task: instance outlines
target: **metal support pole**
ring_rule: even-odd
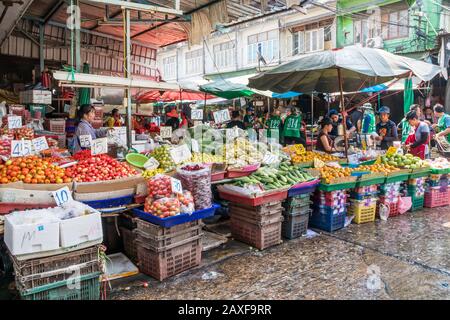
[[[45,67],[44,62],[44,31],[45,25],[41,24],[39,26],[39,54],[40,68],[40,72],[43,73]]]
[[[337,69],[337,70],[339,82],[340,96],[340,102],[341,110],[343,118],[344,140],[345,146],[345,156],[348,163],[348,141],[346,123],[346,115],[344,99],[343,92],[343,85],[340,68]]]
[[[130,18],[130,9],[124,9],[125,23],[125,50],[126,54],[125,59],[125,67],[126,77],[131,80],[131,51]],[[127,114],[127,137],[128,147],[131,148],[132,146],[132,117],[131,94],[131,88],[128,87],[125,92],[126,94],[127,104],[126,108]]]
[[[76,70],[77,72],[81,72],[82,65],[81,58],[81,35],[80,31],[81,26],[81,19],[80,15],[75,15],[77,21],[75,21],[75,25],[80,27],[80,28],[75,28],[75,52]],[[75,6],[79,7],[79,1],[75,0],[74,3]]]
[[[311,92],[311,150],[313,150],[313,139],[314,135],[313,131],[314,123],[314,111],[313,107],[314,105],[314,99],[313,92]]]

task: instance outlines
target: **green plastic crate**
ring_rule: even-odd
[[[349,182],[337,184],[324,184],[320,183],[318,186],[318,190],[328,192],[345,189],[350,189],[355,188],[356,184],[356,181],[351,181],[353,182]]]
[[[413,169],[412,173],[410,174],[409,179],[421,178],[422,177],[427,177],[429,176],[431,172],[430,168],[421,168],[419,169]]]
[[[412,206],[410,210],[411,212],[416,211],[422,209],[424,206],[424,195],[417,197],[416,194],[416,187],[414,186],[408,186],[407,191],[408,189],[408,196],[410,196],[412,201]]]
[[[402,174],[392,174],[387,176],[385,182],[386,184],[400,182],[407,181],[409,178],[410,173],[404,173]]]
[[[356,187],[363,187],[368,186],[381,184],[385,183],[385,181],[386,177],[376,177],[378,178],[369,179],[358,181],[356,183]]]
[[[67,280],[44,285],[20,292],[21,298],[24,300],[99,300],[100,296],[100,278],[101,273],[97,272],[79,277],[79,286],[75,283],[68,283],[74,288],[69,288]],[[74,280],[78,280],[75,277]]]
[[[447,169],[432,169],[430,170],[431,174],[449,174],[450,172],[450,168],[445,168]]]

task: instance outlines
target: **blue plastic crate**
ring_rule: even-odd
[[[291,197],[303,194],[314,193],[317,187],[320,182],[320,180],[318,180],[313,182],[312,182],[300,187],[296,188],[292,188],[288,190],[288,197]]]
[[[196,211],[191,214],[184,213],[174,216],[165,218],[161,218],[148,213],[147,213],[141,209],[144,207],[133,209],[132,208],[132,212],[136,214],[140,218],[148,222],[167,228],[177,225],[196,220],[202,219],[213,216],[215,212],[220,206],[214,203],[213,206],[209,208]]]
[[[343,228],[345,224],[346,216],[347,215],[346,211],[338,214],[333,214],[329,212],[315,210],[311,215],[309,221],[309,226],[315,228],[323,230],[328,232],[332,232]]]
[[[103,200],[81,201],[83,203],[93,208],[98,209],[105,208],[118,207],[128,205],[133,203],[134,201],[134,194],[130,195],[109,199]]]
[[[321,205],[313,204],[313,206],[312,208],[314,212],[322,212],[328,214],[335,215],[343,212],[344,213],[348,212],[347,211],[347,204],[342,204],[338,206],[333,206]]]

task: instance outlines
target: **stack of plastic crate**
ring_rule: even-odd
[[[406,191],[407,196],[411,197],[412,203],[412,205],[410,211],[416,211],[422,209],[424,206],[424,198],[426,186],[426,178],[423,177],[419,178],[409,179]]]
[[[424,200],[424,207],[432,208],[437,207],[444,206],[448,206],[450,203],[450,192],[448,174],[432,174],[427,181],[427,186],[425,191]]]
[[[349,215],[354,215],[353,223],[354,222],[358,224],[364,223],[371,222],[375,221],[377,202],[378,189],[378,185],[369,185],[352,189],[350,196],[350,205],[348,211]]]
[[[282,224],[282,234],[285,238],[290,239],[294,239],[306,234],[307,232],[309,217],[312,210],[310,208],[312,202],[310,199],[310,193],[298,195],[289,198],[283,202],[283,209],[284,220]]]
[[[309,226],[326,231],[331,232],[338,230],[344,227],[347,213],[347,201],[348,195],[347,190],[339,190],[328,192],[320,191],[316,191],[313,197],[314,201],[313,208],[309,221]]]
[[[378,212],[381,205],[385,205],[389,207],[389,216],[391,217],[399,215],[398,207],[399,203],[400,195],[401,197],[402,182],[396,182],[394,183],[384,184],[380,186],[379,195],[379,199],[377,209]]]
[[[42,258],[23,260],[19,260],[15,255],[10,255],[14,268],[16,287],[19,292],[22,299],[27,300],[98,300],[100,297],[100,277],[103,269],[100,257],[100,247],[97,245],[88,248],[61,254]]]
[[[198,220],[193,221],[167,228],[162,227],[140,219],[138,219],[135,231],[137,236],[136,239],[138,263],[139,269],[142,273],[149,275],[161,281],[198,265],[201,263],[201,257],[202,247],[201,243],[202,237],[202,228],[203,224]]]
[[[262,204],[257,206],[253,206],[232,202],[229,203],[229,211],[231,226],[231,231],[233,238],[248,244],[258,249],[262,250],[281,243],[281,231],[283,218],[282,213],[283,209],[281,200]]]

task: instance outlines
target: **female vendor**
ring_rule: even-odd
[[[426,159],[429,153],[430,131],[429,126],[424,122],[420,120],[418,115],[417,115],[416,111],[410,111],[406,116],[406,120],[408,121],[410,126],[413,128],[414,132],[408,136],[405,142],[407,148],[409,152],[415,156],[419,157],[423,160]]]
[[[112,128],[104,129],[94,129],[91,123],[95,117],[95,110],[93,106],[89,105],[82,105],[79,109],[77,113],[78,125],[75,132],[74,141],[74,153],[87,148],[88,150],[89,146],[81,146],[80,137],[87,135],[91,136],[92,140],[106,136],[108,130],[112,130]]]

